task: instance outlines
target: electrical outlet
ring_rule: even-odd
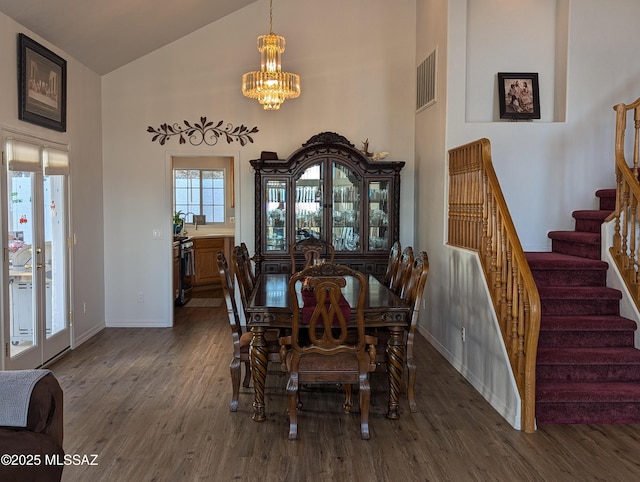
[[[152,239],[161,239],[161,233],[160,229],[153,229],[152,234]]]
[[[466,329],[465,327],[461,327],[461,336],[462,342],[466,342]]]
[[[144,301],[144,295],[143,291],[139,291],[138,294],[138,301],[139,303],[143,303]]]
[[[232,215],[229,219],[229,221],[231,224],[235,224],[235,217],[233,216]]]

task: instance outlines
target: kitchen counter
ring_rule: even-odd
[[[188,236],[193,240],[197,239],[218,238],[224,238],[235,237],[235,233],[234,232],[222,233],[205,233],[201,234],[197,232],[189,232]]]
[[[231,237],[235,236],[235,230],[218,230],[214,231],[201,228],[197,230],[191,228],[186,230],[186,236],[192,238],[212,238]]]

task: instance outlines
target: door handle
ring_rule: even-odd
[[[37,269],[41,269],[43,268],[43,264],[39,263],[37,263],[36,266]]]

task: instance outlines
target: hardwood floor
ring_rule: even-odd
[[[358,410],[351,414],[341,412],[342,391],[310,388],[303,396],[304,408],[299,417],[299,441],[289,442],[284,375],[272,366],[267,379],[267,421],[259,424],[251,420],[252,389],[241,388],[239,412],[229,413],[231,391],[229,369],[231,340],[224,308],[177,308],[173,329],[106,329],[51,367],[61,383],[65,399],[65,450],[67,454],[98,454],[97,466],[66,466],[62,481],[298,481],[583,481],[591,480],[628,481],[640,479],[640,425],[600,426],[572,425],[542,427],[532,435],[512,429],[464,379],[421,336],[416,339],[418,375],[416,390],[419,413],[409,413],[406,396],[401,396],[401,420],[391,421],[385,418],[387,400],[384,373],[373,373],[370,422],[371,441],[360,440]]]

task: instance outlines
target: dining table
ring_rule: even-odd
[[[250,356],[254,390],[254,398],[252,419],[259,422],[265,420],[265,383],[267,372],[268,354],[265,330],[274,328],[283,329],[292,328],[292,307],[288,291],[289,273],[264,273],[258,275],[245,309],[247,327],[251,332]],[[389,331],[388,343],[386,349],[386,361],[389,384],[389,397],[387,417],[391,419],[399,419],[399,399],[405,360],[405,333],[410,321],[411,307],[374,275],[368,274],[363,311],[366,328],[385,329]],[[359,289],[357,277],[345,276],[346,286],[342,288],[342,294],[351,307],[351,317],[355,321],[357,300]],[[304,306],[300,286],[297,286],[298,304],[303,310]]]

